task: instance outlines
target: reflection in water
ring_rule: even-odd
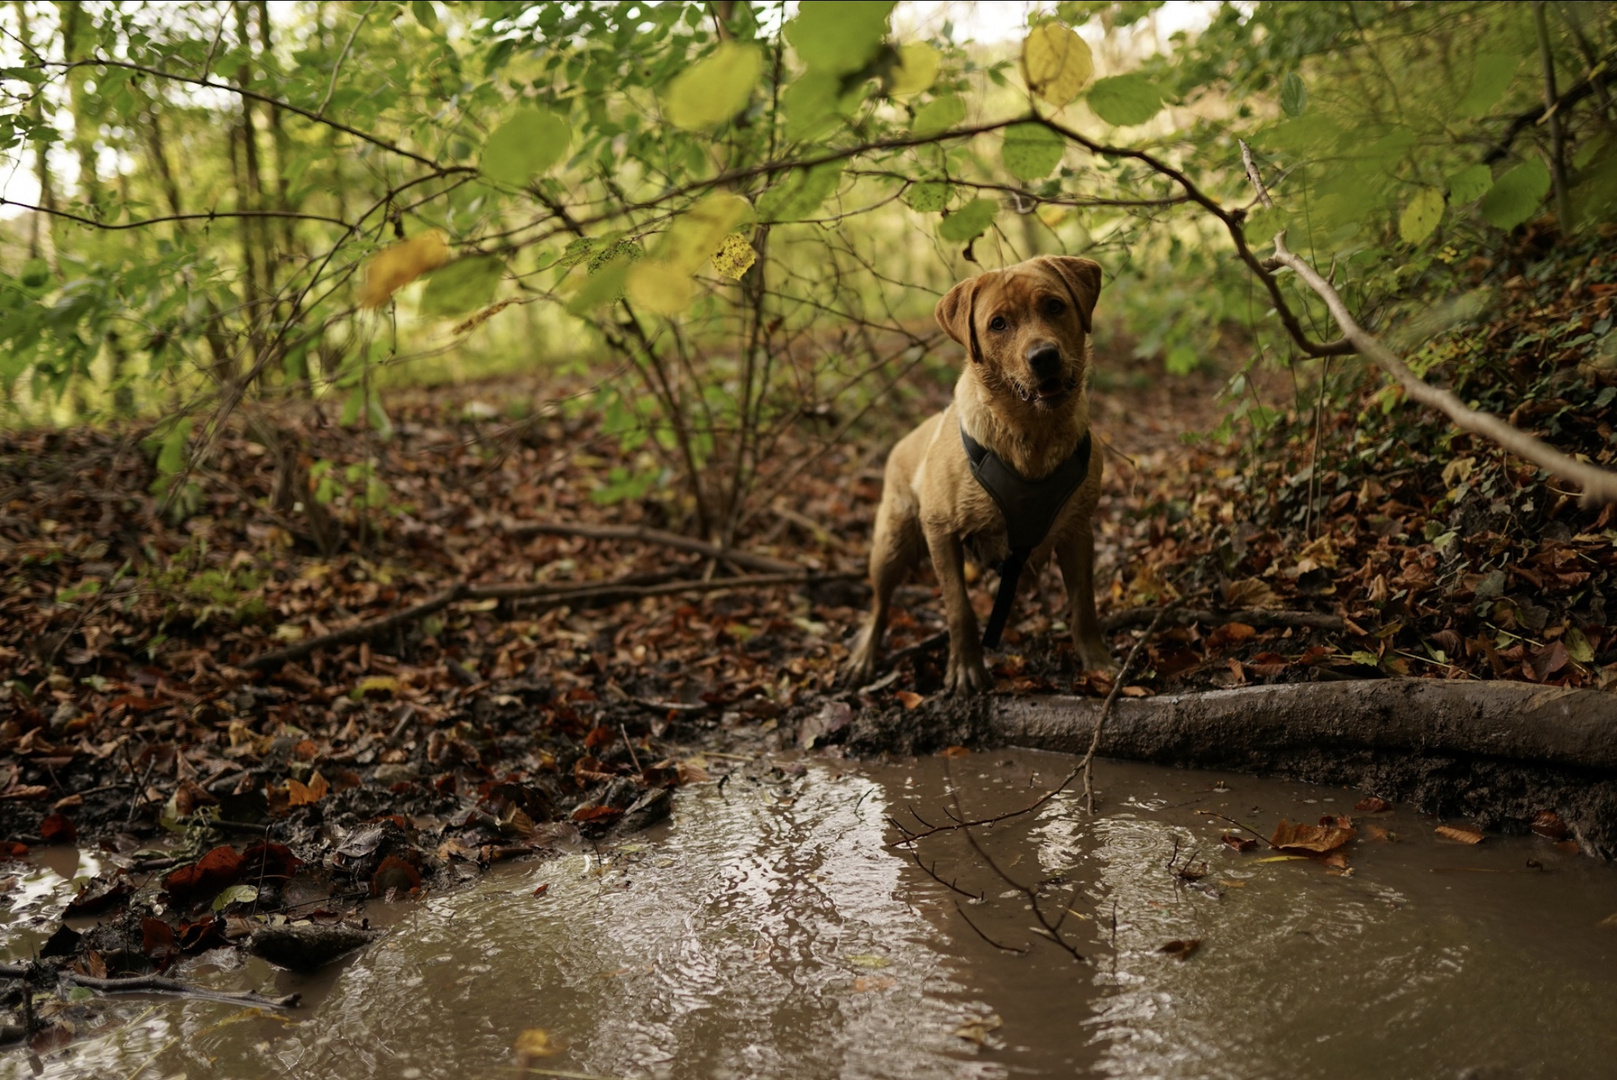
[[[382,910],[400,919],[389,937],[354,960],[312,979],[272,972],[256,960],[236,971],[199,964],[188,976],[223,986],[302,991],[309,1005],[287,1018],[202,1001],[119,999],[102,1005],[105,1029],[40,1062],[42,1076],[478,1078],[508,1073],[519,1033],[542,1027],[566,1049],[536,1064],[552,1074],[639,1077],[979,1077],[1088,1074],[1132,1078],[1578,1077],[1608,1075],[1617,1037],[1608,1020],[1617,1004],[1617,930],[1597,924],[1617,910],[1617,872],[1530,839],[1495,838],[1475,849],[1435,841],[1431,821],[1403,811],[1377,818],[1401,843],[1355,842],[1348,877],[1307,861],[1264,861],[1266,852],[1237,853],[1219,844],[1223,814],[1263,827],[1347,811],[1356,794],[1292,784],[1105,762],[1099,774],[1103,817],[1090,821],[1069,792],[1030,815],[978,830],[980,842],[1008,877],[1032,888],[1087,964],[1042,939],[1024,892],[1008,887],[956,833],[928,838],[921,851],[930,874],[886,848],[889,813],[944,821],[949,767],[968,817],[1023,807],[1066,771],[1065,758],[1006,751],[839,774],[818,764],[797,780],[736,779],[681,792],[672,825],[615,851],[587,849],[546,862],[503,866],[468,891]],[[966,1017],[1003,1017],[986,1050],[954,1033]],[[36,1075],[24,1053],[0,1053],[0,1078]],[[1165,942],[1196,938],[1204,944],[1184,962],[1160,952]],[[16,920],[4,932],[12,956],[27,949]],[[1206,876],[1189,882],[1172,869],[1205,862]]]

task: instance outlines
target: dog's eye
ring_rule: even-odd
[[[1065,310],[1065,305],[1061,300],[1052,298],[1046,301],[1044,307],[1047,317],[1052,318],[1056,318],[1063,314]]]
[[[1007,328],[1008,324],[1006,320],[1003,316],[994,316],[989,323],[989,329],[996,332],[1002,332]]]

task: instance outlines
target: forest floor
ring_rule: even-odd
[[[484,403],[556,396],[539,378],[396,395],[392,439],[366,443],[307,409],[279,417],[305,455],[351,486],[369,456],[388,506],[361,522],[342,483],[318,523],[276,512],[274,457],[239,431],[224,432],[197,473],[195,512],[176,523],[152,493],[156,465],[135,431],[80,428],[0,434],[0,720],[0,856],[43,843],[97,844],[116,868],[85,887],[69,912],[110,916],[83,939],[66,928],[45,950],[91,976],[149,970],[277,923],[337,924],[365,899],[451,884],[490,862],[645,826],[668,813],[671,789],[724,772],[740,739],[747,752],[812,746],[835,754],[855,713],[901,730],[908,711],[942,708],[941,610],[926,579],[902,589],[888,641],[902,657],[891,677],[862,692],[838,686],[838,668],[867,598],[862,569],[890,430],[847,444],[782,497],[740,543],[755,565],[737,568],[663,541],[547,534],[536,525],[666,526],[656,500],[600,505],[589,496],[611,484],[612,446],[592,417],[542,412],[514,421]],[[1617,687],[1617,614],[1605,610],[1617,570],[1613,508],[1587,509],[1529,466],[1420,414],[1340,360],[1323,410],[1305,405],[1321,376],[1250,378],[1238,401],[1273,423],[1217,439],[1228,373],[1161,379],[1119,353],[1101,360],[1093,416],[1107,448],[1107,478],[1097,536],[1100,611],[1120,659],[1167,598],[1180,604],[1126,677],[1128,696],[1259,683],[1371,677],[1526,680],[1556,686]],[[1529,250],[1477,274],[1499,300],[1487,317],[1437,336],[1414,358],[1425,371],[1564,448],[1612,465],[1617,361],[1608,348],[1617,260],[1594,249],[1543,260]],[[998,694],[1106,694],[1107,678],[1075,669],[1056,572],[1048,568],[1022,597],[992,668]],[[366,637],[272,665],[254,659],[426,601],[454,586],[522,585],[529,596],[466,595]],[[805,572],[805,581],[770,584],[779,564]],[[985,570],[973,598],[985,615],[993,576]]]

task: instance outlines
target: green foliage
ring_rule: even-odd
[[[536,175],[549,169],[563,157],[570,143],[572,134],[565,121],[547,109],[525,108],[506,120],[489,136],[482,149],[480,168],[484,175],[497,182],[514,185],[523,185]]]
[[[1524,222],[1533,215],[1550,191],[1551,177],[1543,162],[1535,158],[1522,162],[1499,177],[1482,198],[1480,210],[1484,219],[1498,228],[1509,229]]]
[[[0,376],[16,415],[33,420],[121,412],[165,418],[153,447],[163,493],[183,513],[194,441],[185,420],[239,397],[305,396],[369,439],[390,431],[377,380],[412,359],[451,350],[475,358],[496,338],[505,357],[535,353],[601,381],[603,398],[621,404],[620,446],[637,457],[599,498],[658,498],[711,534],[737,528],[754,492],[790,478],[767,450],[781,431],[903,390],[906,373],[954,356],[934,336],[894,365],[893,342],[914,341],[940,291],[967,272],[1043,252],[1091,253],[1109,268],[1107,303],[1128,312],[1145,357],[1177,373],[1215,362],[1216,329],[1235,322],[1271,356],[1288,349],[1266,292],[1231,255],[1232,238],[1164,167],[1225,209],[1245,211],[1244,233],[1256,250],[1283,227],[1294,249],[1341,268],[1353,305],[1397,311],[1411,296],[1449,288],[1458,266],[1542,213],[1551,187],[1547,124],[1515,121],[1544,100],[1530,7],[1277,1],[1207,8],[1208,25],[1147,54],[1160,3],[1070,0],[1036,16],[1024,41],[1003,47],[892,32],[892,3],[804,2],[792,16],[764,3],[439,4],[416,0],[363,19],[356,7],[295,2],[221,22],[210,5],[85,5],[87,31],[74,52],[108,61],[67,69],[52,8],[31,2],[28,35],[50,64],[13,43],[1,61],[0,148],[26,172],[43,146],[53,205],[74,219],[0,221]],[[1617,215],[1617,149],[1588,99],[1559,109],[1578,228]],[[1565,89],[1612,54],[1614,4],[1579,9],[1577,31],[1553,5],[1551,52]],[[366,475],[315,478],[331,506],[385,504]],[[1282,295],[1313,334],[1330,336],[1318,301],[1282,276]],[[1258,207],[1236,141],[1248,143],[1276,205]],[[1076,27],[1105,38],[1106,79]],[[1094,153],[1050,124],[1125,151]],[[7,4],[4,43],[24,32]]]
[[[1020,180],[1029,181],[1042,179],[1050,174],[1060,162],[1066,150],[1065,140],[1045,126],[1036,124],[1019,124],[1006,129],[1003,138],[1001,158],[1007,171]]]
[[[431,273],[421,298],[420,313],[426,316],[451,317],[463,314],[491,303],[497,288],[505,273],[505,267],[501,260],[492,256],[468,256],[451,263]]]
[[[1159,112],[1162,101],[1161,92],[1150,79],[1138,72],[1098,80],[1090,89],[1087,98],[1090,107],[1103,121],[1116,126],[1133,126],[1145,123]]]

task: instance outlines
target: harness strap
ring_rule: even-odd
[[[960,431],[973,476],[997,504],[1006,523],[1010,552],[1001,566],[999,587],[982,642],[987,649],[997,647],[1013,606],[1018,579],[1033,550],[1045,539],[1066,502],[1087,477],[1093,443],[1087,431],[1071,455],[1048,476],[1038,480],[1028,480],[971,437],[962,426]]]

